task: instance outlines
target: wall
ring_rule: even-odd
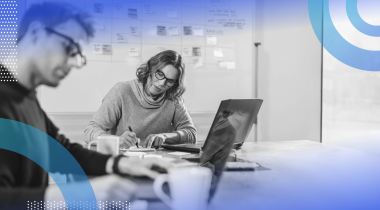
[[[198,130],[198,136],[200,140],[204,140],[221,100],[236,98],[252,98],[253,91],[252,86],[252,70],[254,65],[252,47],[252,24],[253,20],[252,1],[248,0],[221,0],[217,1],[203,0],[190,1],[180,0],[141,0],[121,1],[117,0],[105,1],[80,0],[73,3],[89,12],[95,19],[97,33],[94,39],[86,46],[85,50],[88,60],[87,66],[80,70],[72,70],[69,77],[62,81],[58,88],[43,87],[39,89],[39,98],[44,109],[63,132],[75,141],[81,141],[84,129],[92,115],[97,111],[105,95],[117,82],[135,79],[135,72],[138,66],[160,51],[167,49],[172,49],[182,54],[186,64],[187,84],[187,90],[184,95],[186,105]],[[112,46],[112,54],[94,53],[93,44],[106,44]],[[188,56],[184,53],[184,47],[200,47],[200,55],[196,56],[192,55]],[[203,29],[201,34],[186,35],[182,29],[185,26]],[[156,26],[165,26],[167,30],[167,35],[158,35]],[[178,27],[178,35],[169,34],[169,27]],[[133,57],[129,51],[132,47],[138,49],[139,55]],[[130,27],[138,27],[138,35],[131,33]],[[223,51],[223,56],[215,56],[214,50],[219,50]],[[213,44],[208,41],[209,37],[215,37],[217,42]],[[135,16],[129,14],[130,8],[137,11]],[[125,41],[118,40],[120,34],[124,37]],[[27,0],[29,4],[40,0]],[[94,9],[94,4],[98,5],[99,12]],[[253,133],[248,139],[253,142]],[[151,7],[151,11],[146,10],[147,6]]]
[[[159,52],[168,49],[174,50],[182,54],[186,65],[187,90],[185,94],[186,106],[190,112],[216,112],[221,100],[233,98],[252,98],[252,4],[250,0],[229,0],[213,1],[207,0],[187,1],[183,0],[135,1],[120,1],[116,0],[104,1],[80,0],[75,3],[82,7],[94,17],[97,31],[94,39],[86,46],[85,51],[88,58],[88,65],[79,71],[73,70],[70,76],[63,81],[58,88],[54,89],[43,87],[41,91],[41,104],[48,113],[74,113],[95,112],[99,107],[103,98],[116,82],[136,79],[135,72],[138,66]],[[112,46],[111,53],[94,52],[94,48],[96,44]],[[186,55],[184,47],[199,47],[200,55]],[[158,34],[157,26],[166,27],[166,35]],[[183,28],[188,26],[192,27],[193,35],[186,35]],[[140,54],[133,56],[130,52],[130,48],[136,48]],[[138,27],[139,34],[132,34],[130,27]],[[169,32],[169,27],[177,27],[177,35]],[[216,43],[209,41],[210,37],[216,39]],[[136,12],[134,16],[129,13],[131,9]],[[216,55],[215,51],[221,51],[223,55]],[[146,9],[147,5],[151,7],[152,11]],[[124,37],[124,41],[119,40],[120,36]]]
[[[293,0],[289,1],[257,1],[256,8],[256,24],[257,40],[262,43],[258,48],[258,97],[264,99],[264,102],[258,118],[258,141],[301,140],[299,139],[307,140],[320,141],[321,99],[321,53],[322,47],[314,33],[309,20],[308,11],[308,1],[300,1]]]
[[[307,1],[302,2],[293,0],[285,2],[279,1],[251,1],[243,10],[247,14],[253,10],[251,17],[246,20],[246,24],[254,27],[247,33],[234,33],[220,38],[225,43],[233,43],[236,70],[221,69],[217,59],[211,59],[200,69],[192,69],[189,73],[189,88],[186,94],[187,105],[193,117],[199,116],[196,126],[200,127],[200,136],[205,136],[220,100],[228,98],[247,98],[254,97],[255,88],[257,84],[258,98],[265,99],[259,115],[258,141],[270,141],[304,139],[320,141],[321,91],[321,47],[310,25],[307,8]],[[110,63],[93,58],[99,56],[89,55],[90,61],[87,69],[72,72],[70,76],[63,82],[58,89],[42,88],[40,92],[41,104],[57,124],[66,130],[65,124],[70,128],[70,116],[77,117],[83,115],[86,122],[100,104],[102,99],[109,89],[118,81],[122,81],[134,78],[134,71],[139,63],[148,57],[144,55],[140,57],[139,62],[128,60],[117,61],[112,58]],[[258,57],[258,84],[252,83],[255,79],[254,75],[256,56]],[[257,55],[253,43],[258,41],[262,43],[257,49]],[[200,1],[190,3],[190,8],[196,8]],[[253,141],[255,133],[251,132],[248,141]],[[68,116],[69,121],[65,123],[60,120]],[[153,43],[149,43],[157,50],[160,48]],[[81,138],[77,133],[73,134],[74,138]],[[193,67],[192,59],[187,62]],[[83,130],[85,126],[83,122],[80,126]],[[120,57],[116,59],[124,59]]]

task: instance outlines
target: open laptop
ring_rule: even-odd
[[[202,150],[204,154],[211,151],[208,150],[218,150],[231,144],[229,151],[234,145],[242,145],[249,133],[257,117],[260,108],[263,102],[263,99],[230,99],[228,100],[223,100],[220,105],[206,139],[203,144],[185,144],[169,145],[165,144],[161,146],[165,149],[198,153]]]
[[[197,150],[199,152],[202,147],[202,153],[199,158],[192,160],[185,158],[185,160],[178,160],[175,167],[198,166],[208,167],[214,171],[211,186],[209,200],[213,197],[222,174],[231,150],[235,142],[244,142],[255,121],[263,100],[259,99],[238,99],[236,100],[225,100],[221,102],[219,108],[204,144],[199,146]],[[145,199],[149,200],[157,198],[152,190],[143,191],[139,190],[138,195],[139,199]],[[169,149],[189,151],[195,151],[193,150],[188,150],[187,144],[183,145],[163,145],[162,147]],[[159,168],[151,169],[161,173],[168,173],[165,171],[161,171]],[[141,186],[141,180],[132,179]],[[169,192],[168,185],[164,186],[164,191]],[[189,145],[194,147],[194,144]]]

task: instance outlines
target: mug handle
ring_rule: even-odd
[[[87,147],[89,151],[90,149],[91,151],[91,148],[92,144],[97,143],[97,141],[93,141],[89,143]]]
[[[170,207],[171,205],[171,198],[163,191],[162,187],[165,182],[168,182],[168,175],[159,175],[155,180],[153,184],[153,189],[158,198],[159,198],[166,204]]]

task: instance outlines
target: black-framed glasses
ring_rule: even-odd
[[[66,51],[69,56],[76,59],[76,67],[79,68],[80,68],[86,65],[86,58],[84,54],[82,52],[80,45],[75,41],[71,38],[63,34],[58,32],[51,28],[47,27],[45,27],[45,30],[49,32],[57,35],[69,41],[69,45],[66,47]]]
[[[158,80],[162,80],[166,79],[165,81],[165,85],[169,87],[172,87],[176,82],[176,80],[170,79],[168,79],[162,71],[158,69],[155,73],[155,76]]]

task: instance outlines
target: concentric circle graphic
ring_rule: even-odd
[[[380,26],[377,26],[371,25],[364,21],[361,17],[358,11],[357,4],[358,4],[358,0],[347,0],[346,2],[346,6],[347,14],[351,22],[355,27],[358,30],[363,33],[367,35],[376,37],[380,37]]]
[[[23,123],[16,121],[0,118],[0,132],[1,138],[0,145],[0,149],[8,150],[23,155],[39,165],[39,166],[49,173],[54,165],[55,166],[54,170],[68,174],[71,174],[82,177],[82,181],[69,186],[64,183],[56,182],[67,204],[68,209],[76,209],[68,203],[74,201],[78,202],[87,201],[85,202],[97,203],[97,201],[92,187],[83,169],[69,151],[53,138],[38,129]],[[96,205],[94,209],[99,209]]]
[[[363,49],[354,45],[345,39],[338,31],[334,25],[330,13],[329,2],[332,0],[322,0],[322,6],[320,0],[309,0],[308,3],[309,16],[314,32],[321,43],[326,50],[337,59],[347,65],[357,69],[369,71],[380,71],[380,51]],[[360,32],[365,35],[373,37],[380,37],[380,26],[377,26],[369,24],[363,20],[358,11],[358,0],[346,0],[346,12],[352,25]],[[323,26],[321,19],[323,16]]]

